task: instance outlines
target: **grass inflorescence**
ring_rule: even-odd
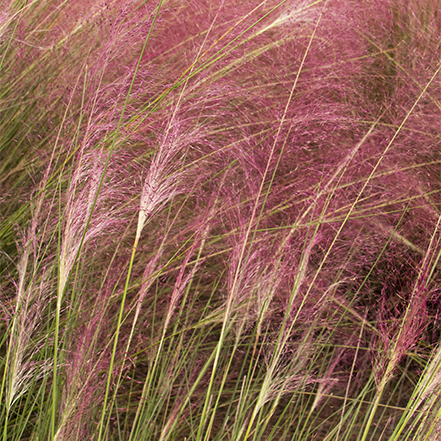
[[[0,16],[0,307],[0,437],[4,440],[224,440],[299,440],[348,441],[437,440],[441,434],[441,408],[437,398],[441,389],[441,171],[441,2],[437,0],[190,0],[131,1],[37,0],[2,2]]]

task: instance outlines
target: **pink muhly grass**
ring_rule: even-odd
[[[96,403],[101,400],[101,395],[104,388],[104,381],[101,377],[109,366],[106,350],[103,351],[99,344],[102,344],[103,323],[106,308],[102,300],[96,302],[101,304],[101,310],[91,317],[81,318],[88,321],[83,325],[78,325],[78,330],[73,332],[70,343],[71,344],[70,353],[66,355],[62,373],[65,383],[59,405],[59,418],[54,440],[61,440],[71,437],[85,436],[90,428],[90,415],[96,412]],[[79,311],[83,308],[90,308],[90,305],[79,305]],[[94,311],[100,305],[95,305]]]
[[[421,335],[426,323],[426,317],[425,296],[421,294],[415,295],[409,301],[404,317],[395,318],[393,314],[381,318],[378,325],[382,342],[378,347],[379,356],[374,364],[374,374],[379,394],[381,393],[385,386],[392,377],[395,370],[402,358],[408,351],[414,347]],[[382,308],[385,309],[384,303]]]
[[[387,403],[385,391],[403,378],[396,373],[411,357],[427,367],[420,383],[417,372],[406,372],[415,388],[415,411],[435,412],[431,394],[439,391],[439,353],[427,343],[426,324],[433,324],[431,345],[437,339],[435,288],[439,280],[439,190],[438,175],[439,65],[429,55],[439,50],[439,20],[436,3],[428,0],[424,9],[415,1],[300,1],[214,2],[197,0],[190,2],[163,1],[158,4],[118,1],[106,5],[69,2],[64,10],[52,2],[40,22],[32,19],[31,4],[25,7],[1,77],[8,119],[0,128],[23,159],[6,158],[5,201],[24,195],[31,184],[19,174],[36,176],[49,163],[42,175],[38,202],[21,216],[8,219],[9,227],[30,218],[32,226],[18,260],[14,309],[10,314],[9,341],[3,387],[10,416],[29,386],[28,367],[38,384],[53,368],[52,438],[173,438],[188,436],[196,439],[253,437],[259,439],[284,437],[317,439],[329,428],[326,439],[379,438],[374,426],[383,424],[377,408],[399,413],[413,386],[406,384]],[[13,89],[25,92],[41,76],[35,113],[13,113],[22,98],[9,102]],[[55,327],[55,355],[49,362],[40,358],[40,317]],[[342,407],[321,424],[325,398],[334,393],[335,403],[343,383],[348,382]],[[33,147],[33,139],[46,134],[56,141],[51,153],[45,140]],[[57,291],[55,316],[48,309],[50,292]],[[291,400],[284,417],[274,423],[284,399]],[[0,33],[5,43],[13,30],[0,21]],[[0,240],[10,248],[11,231],[3,227]],[[47,430],[40,422],[32,436]],[[376,355],[369,360],[368,341]],[[34,2],[38,14],[46,4]],[[359,416],[371,402],[366,419]]]
[[[395,370],[406,352],[413,348],[421,336],[427,323],[427,302],[430,291],[427,284],[428,280],[429,257],[432,253],[433,242],[439,231],[440,216],[436,225],[435,230],[431,237],[427,250],[423,257],[417,277],[411,290],[406,308],[403,316],[396,318],[393,314],[389,314],[388,321],[380,320],[379,325],[380,336],[383,342],[381,353],[374,365],[374,376],[377,387],[377,391],[374,406],[370,414],[369,421],[363,435],[363,439],[367,436],[367,432],[376,410],[380,399],[387,384],[393,376]],[[428,396],[423,393],[423,397]]]
[[[8,414],[14,403],[21,396],[27,392],[30,383],[35,380],[34,376],[39,379],[45,376],[51,366],[50,360],[45,360],[41,363],[33,360],[34,356],[38,354],[44,338],[40,333],[41,320],[43,319],[43,312],[48,303],[49,279],[43,274],[38,284],[38,273],[29,271],[28,267],[32,258],[29,254],[30,242],[26,242],[24,246],[24,253],[18,265],[18,271],[20,278],[17,287],[17,295],[15,301],[15,310],[11,311],[12,317],[10,324],[10,333],[7,357],[7,370],[7,376],[5,404]]]
[[[139,240],[146,223],[158,212],[163,205],[175,195],[184,191],[184,189],[177,189],[176,185],[179,179],[180,172],[174,169],[179,161],[176,157],[178,155],[180,144],[182,141],[179,137],[176,139],[177,134],[174,134],[175,140],[171,136],[166,138],[161,142],[161,146],[155,156],[147,172],[143,185],[140,201],[138,221],[135,242],[135,247]]]
[[[96,201],[102,201],[106,196],[100,190],[100,181],[104,168],[104,162],[99,152],[93,152],[93,154],[80,155],[79,161],[67,191],[68,197],[65,208],[65,222],[61,227],[62,239],[60,253],[60,261],[58,291],[58,302],[61,303],[73,266],[77,259],[81,248],[94,238],[98,237],[112,226],[112,220],[110,216],[103,213],[98,214],[93,211],[99,209],[95,205]]]
[[[197,141],[198,133],[180,133],[178,121],[169,122],[165,136],[159,141],[160,145],[145,173],[139,205],[137,226],[133,249],[135,252],[141,239],[143,229],[173,197],[191,190],[187,183],[189,170],[183,170],[185,151],[191,142]],[[142,282],[136,305],[135,317],[133,321],[131,335],[139,315],[140,309],[157,272],[158,265],[162,255],[167,237],[165,233],[159,247],[145,269],[142,278]],[[182,272],[186,268],[190,258],[196,246],[200,244],[197,238],[187,254],[178,277],[172,297],[169,311],[165,320],[164,331],[167,327],[177,301],[186,285]],[[187,282],[193,277],[199,262],[185,279]],[[199,235],[205,229],[200,226]]]
[[[54,391],[57,386],[57,377],[61,375],[66,379],[66,387],[59,403],[60,418],[56,431],[53,425],[54,437],[60,439],[66,431],[74,430],[71,425],[73,413],[85,414],[87,406],[100,388],[95,378],[99,366],[107,365],[108,360],[94,357],[97,341],[103,327],[108,325],[105,315],[107,307],[103,301],[103,287],[96,283],[93,288],[96,298],[92,313],[98,315],[89,317],[87,311],[90,305],[82,312],[82,305],[87,304],[81,296],[77,298],[77,290],[81,290],[84,297],[84,291],[73,276],[74,265],[85,261],[87,254],[95,255],[97,269],[101,263],[100,259],[117,228],[123,229],[125,219],[109,205],[116,200],[120,202],[121,193],[107,184],[111,179],[118,180],[121,172],[118,168],[116,158],[112,158],[111,164],[106,167],[105,156],[101,150],[84,151],[82,147],[78,153],[74,171],[69,183],[63,219],[60,223],[61,243],[59,256],[57,308],[56,310],[55,347],[54,361],[58,359],[57,355],[59,338],[63,336],[64,344],[68,334],[67,329],[59,328],[63,305],[70,302],[79,315],[77,319],[79,323],[83,320],[90,321],[81,344],[81,338],[76,343],[70,342],[76,349],[62,358],[63,368],[58,372],[57,365],[54,366]],[[71,298],[66,302],[66,295],[71,288]],[[106,170],[108,175],[103,176]],[[55,414],[52,419],[55,423]]]

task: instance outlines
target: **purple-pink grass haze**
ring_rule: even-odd
[[[86,1],[36,0],[0,3],[0,221],[1,388],[0,435],[5,440],[68,439],[119,440],[318,440],[435,439],[440,426],[439,407],[431,397],[439,392],[440,384],[441,126],[441,2],[437,0],[296,0]]]

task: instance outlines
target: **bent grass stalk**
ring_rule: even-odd
[[[105,415],[107,411],[107,405],[110,389],[110,385],[116,351],[118,342],[119,332],[121,325],[126,297],[129,286],[130,278],[137,247],[142,228],[138,227],[137,234],[133,246],[130,261],[119,312],[117,325],[115,333],[114,340],[106,386],[104,401],[99,426],[98,440],[101,441],[103,432]],[[105,168],[100,180],[100,188],[102,184],[106,170],[118,136],[125,112],[141,61],[143,55],[150,37],[153,26],[162,4],[162,0],[160,0],[154,18],[137,63],[124,104],[113,139],[106,163]],[[95,205],[98,192],[97,193],[94,203]],[[139,216],[144,216],[143,211]],[[141,217],[140,223],[143,224]]]

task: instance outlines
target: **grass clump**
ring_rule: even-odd
[[[2,440],[327,440],[436,440],[440,431],[440,288],[440,81],[441,3],[437,0],[207,1],[123,1],[97,2],[36,0],[3,4],[0,19],[0,245],[1,359],[0,419]]]

